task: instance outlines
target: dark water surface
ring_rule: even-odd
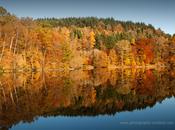
[[[83,71],[81,70],[64,73],[56,72],[23,74],[19,73],[13,74],[4,74],[0,76],[0,130],[59,130],[98,130],[96,129],[105,130],[128,129],[153,129],[151,130],[160,129],[175,129],[175,71],[171,70],[155,70],[133,69],[117,70],[97,69],[92,71]]]

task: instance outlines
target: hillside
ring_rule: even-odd
[[[32,18],[19,18],[11,14],[4,8],[0,6],[0,68],[1,72],[22,71],[27,71],[56,70],[54,69],[63,70],[83,69],[104,68],[132,68],[149,67],[153,68],[158,67],[173,66],[175,58],[174,54],[175,46],[175,37],[165,33],[160,29],[155,29],[151,24],[147,25],[143,23],[136,23],[129,21],[119,21],[112,18],[98,18],[94,17],[70,18],[63,18],[59,19],[55,18],[42,18],[33,20]]]

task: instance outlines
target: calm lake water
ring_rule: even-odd
[[[80,70],[62,73],[58,72],[38,73],[25,74],[19,73],[4,74],[0,76],[0,130],[59,130],[57,129],[66,130],[98,130],[96,129],[105,130],[128,129],[153,129],[151,130],[160,129],[175,129],[175,97],[174,99],[175,91],[175,70],[153,70],[135,69],[113,70],[110,71],[106,69],[97,69],[92,71],[84,71]]]

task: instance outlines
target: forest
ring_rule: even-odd
[[[137,23],[130,21],[119,21],[112,18],[83,17],[79,18],[72,17],[68,18],[43,18],[33,19],[28,17],[20,18],[10,13],[4,8],[0,6],[0,73],[7,72],[19,72],[17,71],[27,72],[58,70],[62,71],[79,69],[90,70],[96,68],[106,68],[110,69],[121,68],[145,68],[170,67],[174,66],[175,56],[175,35],[166,34],[160,29],[155,29],[151,24]]]

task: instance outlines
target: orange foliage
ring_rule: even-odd
[[[145,62],[147,64],[149,64],[153,61],[154,57],[154,47],[153,45],[155,41],[152,39],[139,39],[138,41],[137,39],[135,46],[132,47],[133,53],[135,56],[136,58],[137,56],[141,57],[141,60]]]

